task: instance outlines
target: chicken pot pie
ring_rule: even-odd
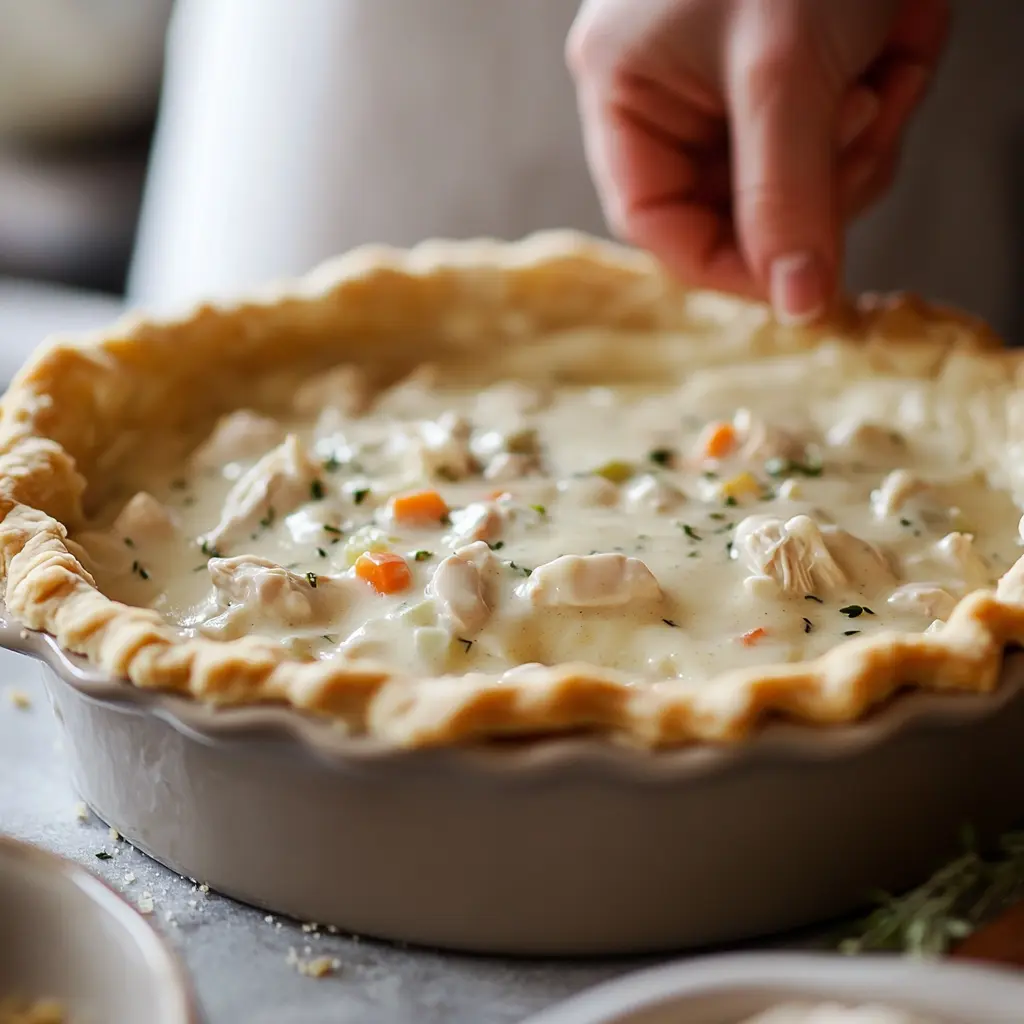
[[[400,745],[435,745],[488,737],[597,730],[653,747],[739,739],[772,712],[819,725],[853,720],[904,687],[983,692],[997,687],[1004,650],[1024,634],[1020,509],[1024,498],[1021,363],[977,322],[903,298],[864,301],[824,328],[782,328],[763,306],[676,286],[643,254],[561,232],[514,243],[429,243],[407,252],[364,248],[257,300],[165,321],[127,320],[101,336],[47,343],[12,383],[0,410],[0,564],[9,614],[131,683],[221,704],[280,703],[335,719],[341,727]]]

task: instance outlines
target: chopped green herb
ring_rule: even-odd
[[[714,480],[718,478],[719,474],[714,471],[708,470],[703,472],[703,477],[708,480]]]
[[[268,528],[272,526],[276,517],[276,512],[273,506],[268,507],[266,515],[259,521],[259,525],[264,528]]]
[[[453,525],[451,517],[449,513],[446,513],[440,517],[439,524],[446,527]]]
[[[322,464],[323,469],[328,472],[334,472],[341,467],[342,463],[333,452]]]
[[[330,643],[335,643],[335,638],[330,635],[324,634],[321,638]]]
[[[487,542],[490,549],[495,551],[500,550],[504,547],[504,541],[499,540],[494,542]]]
[[[201,552],[209,557],[217,558],[221,557],[220,551],[215,547],[210,545],[207,540],[204,539],[200,545]]]
[[[674,628],[678,628],[678,624],[674,621],[667,618],[663,618],[662,621],[668,626]]]
[[[731,558],[735,557],[734,546],[733,541],[729,540],[726,544],[726,548],[727,556]]]
[[[817,602],[815,603],[824,604],[823,599],[815,595],[807,594],[803,599]]]
[[[844,631],[843,635],[847,637],[860,634],[862,630],[848,630]]]
[[[776,495],[774,491],[770,489],[767,489],[759,495],[759,500],[763,502],[771,501],[775,499]]]
[[[328,554],[326,550],[321,547],[317,547],[316,550],[318,554],[321,558],[327,558]]]
[[[142,580],[149,580],[149,574],[143,566],[137,560],[132,562],[132,572],[136,573]]]
[[[108,852],[104,851],[99,851],[94,854],[95,858],[102,861],[106,861],[112,859],[112,855]]]
[[[465,652],[468,653],[474,644],[474,640],[459,637],[455,639],[457,639],[459,643],[463,644]]]
[[[529,506],[535,511],[542,517],[546,517],[547,513],[545,506],[538,504],[534,504]]]
[[[126,536],[123,539],[124,544],[129,548],[134,548],[135,544],[132,538]]]
[[[312,500],[322,500],[325,495],[325,490],[322,481],[318,479],[314,479],[310,485],[310,494]]]
[[[425,550],[417,550],[414,554],[414,558],[416,562],[420,562],[428,560],[433,556],[433,552]]]
[[[315,589],[318,583],[318,578],[315,572],[310,571],[306,573],[306,578],[310,586]]]
[[[507,564],[511,570],[522,573],[525,576],[530,576],[533,570],[527,567],[519,565],[513,561],[509,561]]]
[[[690,540],[697,541],[701,541],[702,539],[698,532],[689,524],[679,524],[684,533]]]
[[[367,488],[360,488],[352,491],[352,498],[355,505],[361,505],[369,494],[371,489]]]
[[[688,558],[695,558],[699,557],[699,552],[696,550],[691,550],[688,554]]]
[[[804,633],[810,633],[813,629],[813,625],[811,621],[807,617],[803,617],[804,629]]]
[[[661,466],[667,466],[672,462],[674,455],[671,449],[665,448],[656,448],[649,452],[648,457],[651,462]]]
[[[327,524],[323,524],[322,529],[326,532],[335,535],[339,537],[342,536],[344,531],[337,527],[333,525]]]
[[[848,605],[839,609],[840,613],[852,618],[857,618],[863,614],[874,615],[874,612],[869,608],[865,606],[855,605]]]
[[[820,477],[823,471],[823,466],[818,462],[800,462],[795,460],[777,457],[766,460],[764,468],[767,474],[774,478],[790,475],[800,475],[808,477]]]
[[[708,515],[712,520],[721,521],[726,519],[726,514],[721,512],[713,512]]]
[[[208,566],[207,562],[194,567],[192,571],[194,572],[198,572],[206,570]]]
[[[899,520],[901,526],[906,527],[912,527],[912,521],[904,517]]]
[[[730,507],[735,507],[739,504],[737,498],[729,494],[724,501],[725,506]]]

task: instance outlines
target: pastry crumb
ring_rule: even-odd
[[[47,999],[31,1002],[3,999],[0,1003],[0,1024],[66,1024],[67,1020],[64,1009],[59,1002]]]
[[[84,802],[80,801],[75,804],[73,809],[75,819],[82,823],[87,822],[89,818],[89,810],[87,806]]]
[[[135,874],[129,871],[125,874],[123,879],[124,883],[129,885],[133,883],[137,880]]]
[[[136,907],[141,914],[146,915],[153,913],[155,903],[151,893],[144,891],[141,895],[136,903]]]
[[[123,838],[116,828],[110,827],[109,830],[109,836],[112,841],[121,841]]]
[[[339,970],[341,965],[337,958],[323,956],[310,959],[302,959],[294,947],[290,947],[286,959],[286,964],[295,968],[298,973],[306,977],[319,978],[333,974]],[[306,947],[307,954],[310,947]]]
[[[23,690],[17,689],[8,689],[7,696],[12,706],[19,710],[30,710],[32,707],[32,701],[30,695]]]

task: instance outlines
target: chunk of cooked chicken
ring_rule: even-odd
[[[176,518],[166,506],[147,492],[139,491],[128,501],[114,521],[113,530],[127,546],[139,547],[171,540],[178,534],[178,524]]]
[[[929,492],[929,484],[914,474],[904,469],[898,469],[889,473],[883,480],[879,488],[871,493],[871,505],[874,515],[881,520],[897,514],[903,509],[911,498]]]
[[[484,466],[483,474],[486,479],[500,482],[524,477],[538,469],[540,465],[540,449],[536,429],[522,426],[513,429],[488,431],[474,438],[471,446],[473,454],[479,464]]]
[[[738,441],[737,453],[741,459],[761,461],[773,458],[800,460],[805,459],[807,452],[807,444],[794,434],[769,423],[760,417],[756,416],[748,409],[739,409],[734,416],[733,423]]]
[[[809,516],[799,515],[786,521],[770,515],[751,515],[736,526],[733,544],[735,555],[753,574],[772,578],[783,592],[790,595],[829,595],[851,585],[872,586],[881,581],[893,581],[894,575],[886,557],[874,546],[835,526],[819,524]]]
[[[218,613],[203,624],[203,632],[224,637],[238,635],[250,627],[262,628],[324,626],[340,613],[348,602],[352,581],[325,575],[299,575],[272,561],[255,555],[242,555],[238,557],[209,559],[208,569],[214,588],[214,605]]]
[[[196,468],[207,470],[223,470],[235,463],[256,458],[278,444],[284,436],[285,430],[276,420],[247,409],[241,409],[221,417],[209,437],[193,453],[191,461]]]
[[[328,408],[336,410],[346,417],[358,416],[369,406],[370,390],[364,371],[357,366],[344,365],[335,367],[306,381],[297,389],[293,398],[293,408],[296,413],[306,416],[313,416]]]
[[[933,545],[934,557],[954,573],[956,581],[966,589],[988,586],[992,583],[992,571],[984,559],[975,548],[973,535],[957,532],[950,532]]]
[[[288,512],[309,499],[313,480],[318,478],[319,468],[309,457],[304,447],[295,435],[290,435],[280,445],[269,452],[240,477],[228,493],[218,525],[201,538],[210,547],[221,547],[253,529],[263,519]]]
[[[411,457],[411,467],[419,477],[452,481],[461,480],[477,471],[478,465],[470,449],[471,424],[464,416],[447,411],[436,420],[425,420],[415,425],[413,436],[408,440],[407,449]]]
[[[666,480],[649,473],[631,480],[624,489],[624,500],[626,508],[632,511],[648,511],[658,513],[666,512],[676,508],[686,500],[685,494],[677,487]]]
[[[909,583],[896,588],[889,597],[887,603],[895,610],[927,617],[933,620],[946,620],[956,604],[956,598],[938,584],[930,583]]]
[[[572,477],[557,482],[557,491],[566,504],[580,508],[609,507],[616,505],[620,501],[621,495],[619,487],[608,479],[596,474],[589,474],[584,476]]]
[[[447,538],[450,545],[456,547],[469,544],[475,541],[495,541],[500,537],[506,525],[509,511],[507,506],[497,501],[485,501],[472,503],[451,513],[453,528]]]
[[[591,609],[618,607],[628,604],[650,605],[662,601],[663,594],[655,576],[643,561],[619,553],[604,553],[586,556],[565,555],[537,567],[518,591],[536,604]]]
[[[830,446],[844,450],[859,461],[874,464],[890,464],[906,456],[907,448],[907,439],[899,432],[859,418],[849,418],[835,425],[827,434],[827,441]]]
[[[426,595],[436,601],[440,619],[452,632],[464,637],[473,637],[485,626],[491,614],[491,609],[485,597],[484,573],[476,557],[478,552],[468,552],[464,549],[442,559],[426,588]]]

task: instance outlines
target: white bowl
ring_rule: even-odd
[[[197,1024],[197,1019],[182,971],[160,939],[139,913],[84,868],[32,846],[0,836],[0,1000],[11,997],[30,1000],[55,999],[67,1010],[71,1020],[104,1024]]]
[[[1021,1024],[1024,1020],[1024,973],[961,964],[920,962],[893,956],[848,958],[836,956],[788,954],[741,954],[699,959],[631,974],[588,991],[530,1019],[523,1024],[738,1024],[751,1016],[787,1001],[818,1002],[832,1001],[854,1005],[872,1002],[935,1018],[945,1024]]]

